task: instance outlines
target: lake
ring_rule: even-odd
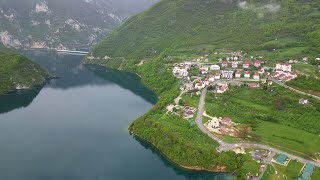
[[[141,84],[139,78],[134,74],[104,68],[96,66],[86,66],[81,64],[83,56],[58,54],[44,51],[25,51],[24,54],[47,69],[53,74],[59,75],[60,79],[53,80],[42,87],[37,87],[31,90],[14,92],[4,96],[0,96],[0,179],[7,180],[110,180],[135,179],[139,180],[150,179],[211,179],[231,179],[230,175],[185,170],[176,166],[166,159],[154,148],[148,144],[130,135],[127,129],[134,120],[148,111],[157,101],[156,95]]]

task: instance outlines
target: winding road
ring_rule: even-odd
[[[254,143],[246,143],[230,144],[225,142],[221,139],[213,134],[207,129],[205,128],[203,123],[202,120],[202,116],[205,110],[205,99],[207,91],[207,88],[206,88],[202,90],[202,91],[199,103],[197,116],[196,117],[196,123],[198,127],[202,132],[206,134],[212,139],[218,142],[220,146],[217,149],[218,152],[229,151],[236,148],[240,147],[245,148],[256,148],[269,150],[273,154],[281,154],[279,153],[285,154],[291,159],[296,160],[303,163],[311,163],[316,165],[314,166],[320,167],[320,162],[316,162],[309,160],[296,156],[275,148],[266,145]],[[271,158],[268,159],[270,159],[268,163],[270,162]]]

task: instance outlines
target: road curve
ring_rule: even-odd
[[[269,79],[275,83],[286,88],[291,90],[299,94],[300,94],[313,97],[314,98],[320,100],[320,97],[315,95],[309,94],[299,90],[293,88],[281,82],[270,76]]]
[[[266,145],[254,143],[246,143],[230,144],[225,142],[218,137],[213,134],[208,130],[204,127],[204,125],[202,121],[202,115],[205,109],[205,99],[207,91],[207,88],[206,88],[202,90],[202,91],[199,103],[197,116],[196,117],[196,123],[198,127],[202,132],[206,134],[212,139],[218,142],[220,146],[217,149],[218,152],[227,151],[229,151],[238,147],[249,148],[254,148],[265,149],[277,154],[281,154],[279,153],[285,154],[291,159],[296,160],[303,163],[311,163],[316,165],[314,166],[320,167],[320,162],[316,162],[309,160],[296,156],[275,148]]]

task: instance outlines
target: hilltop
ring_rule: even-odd
[[[282,1],[274,0],[267,0],[259,1],[255,0],[245,1],[217,0],[163,0],[148,10],[133,17],[106,38],[98,45],[93,50],[93,56],[98,57],[123,57],[127,59],[139,59],[157,56],[166,49],[182,52],[196,51],[231,50],[262,51],[284,51],[295,48],[295,55],[300,53],[300,56],[307,54],[318,54],[314,51],[320,50],[320,11],[320,1],[286,0]]]
[[[41,85],[50,77],[47,71],[42,68],[37,64],[33,62],[27,58],[19,54],[12,50],[6,48],[0,44],[0,95],[7,93],[16,89],[28,89],[34,86]]]

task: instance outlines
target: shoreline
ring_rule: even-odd
[[[132,135],[149,144],[157,150],[164,158],[180,168],[187,170],[198,171],[214,173],[230,173],[231,175],[231,172],[223,171],[218,171],[211,169],[213,170],[202,168],[201,168],[194,166],[188,166],[180,164],[179,164],[175,162],[171,159],[164,153],[159,149],[158,149],[156,145],[155,145],[151,142],[145,139],[134,132],[132,130],[128,129],[130,135]]]

